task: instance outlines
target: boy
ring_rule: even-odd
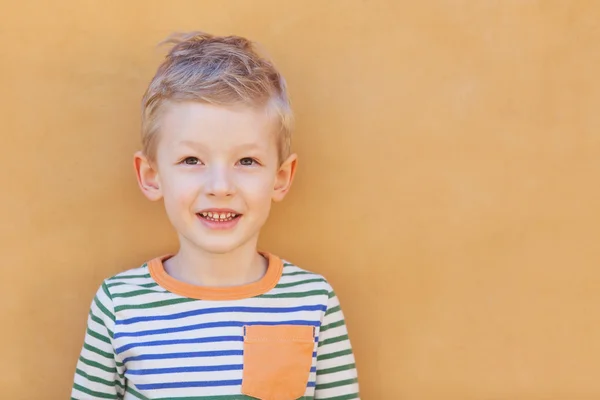
[[[325,279],[282,260],[275,255],[256,251],[259,233],[268,216],[272,201],[281,201],[290,188],[296,168],[297,156],[290,153],[291,111],[284,80],[269,61],[257,55],[250,41],[237,36],[219,37],[203,33],[193,33],[172,40],[174,46],[152,80],[143,99],[142,130],[143,150],[135,154],[134,163],[140,189],[152,201],[163,200],[168,217],[179,237],[180,247],[176,254],[160,257],[104,281],[92,302],[84,345],[77,365],[71,399],[164,399],[197,400],[261,399],[270,400],[313,399],[359,399],[354,358],[338,299]]]

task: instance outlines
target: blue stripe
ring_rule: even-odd
[[[176,388],[203,387],[235,386],[240,386],[243,380],[223,380],[219,381],[206,381],[184,382],[169,382],[149,384],[136,384],[136,387],[141,390],[163,389]]]
[[[175,367],[165,368],[143,369],[127,369],[126,374],[139,375],[165,374],[170,373],[200,372],[230,371],[235,370],[243,370],[243,363],[238,365],[224,365],[202,366],[195,366]]]
[[[261,321],[253,322],[231,321],[222,321],[207,323],[197,324],[186,326],[132,332],[118,332],[114,334],[114,340],[123,337],[138,337],[151,335],[172,333],[211,328],[232,327],[242,327],[245,325],[268,325],[272,326],[279,325],[289,325],[312,326],[318,327],[320,325],[320,321],[295,320],[289,321]]]
[[[136,375],[141,375],[156,374],[176,372],[205,372],[214,371],[235,370],[239,370],[243,369],[243,364],[241,365],[232,365],[228,366],[224,365],[218,366],[203,366],[170,368],[148,369],[127,369],[127,372]],[[126,358],[122,363],[125,364],[133,359],[139,360],[142,359],[155,359],[168,358],[166,357],[148,357],[151,356],[164,356],[162,355],[154,355],[143,355],[142,356]],[[234,354],[226,354],[229,355],[234,355],[243,356],[243,352],[234,350],[232,351],[198,352],[201,353],[236,353]],[[197,354],[195,353],[171,353],[174,355],[183,354],[186,356],[180,357],[170,357],[173,358],[179,358],[194,357],[186,354]],[[317,352],[312,352],[312,358],[317,357]],[[310,372],[316,372],[316,367],[312,367]]]
[[[182,359],[204,357],[208,357],[239,356],[243,356],[243,350],[220,350],[218,351],[187,352],[181,353],[149,354],[144,354],[137,356],[128,357],[123,360],[123,364],[127,364],[129,362],[147,360],[170,359]],[[313,358],[317,356],[317,352],[313,352]]]
[[[148,347],[169,345],[186,344],[209,343],[225,342],[229,341],[238,342],[243,342],[243,336],[225,336],[221,337],[211,337],[188,339],[162,340],[143,342],[130,343],[122,346],[115,349],[116,354],[120,354],[123,352],[133,348],[140,347]],[[319,341],[319,336],[315,336],[315,343]]]
[[[129,357],[124,359],[123,362],[125,364],[129,362],[136,361],[146,360],[169,359],[193,358],[200,357],[209,357],[232,356],[243,356],[243,350],[220,350],[218,351],[212,351],[190,352],[171,353],[157,354],[144,354],[136,356]]]
[[[165,345],[186,344],[207,343],[228,342],[226,341],[243,342],[243,336],[239,336],[225,336],[209,337],[189,339],[162,340],[143,342],[139,342],[129,343],[115,349],[116,354],[119,354],[123,352],[136,347],[149,346],[161,346]]]
[[[143,390],[162,389],[179,388],[202,387],[210,387],[233,386],[238,386],[242,384],[242,380],[224,380],[220,381],[200,381],[178,382],[169,382],[149,384],[136,384],[136,388]],[[316,381],[308,382],[307,387],[316,387]]]
[[[277,308],[271,307],[225,307],[202,309],[194,310],[172,314],[164,315],[156,315],[136,317],[116,321],[116,325],[127,325],[139,322],[167,320],[171,320],[207,314],[224,313],[232,313],[236,312],[247,313],[286,313],[306,311],[326,311],[326,305],[322,304],[318,304],[312,305],[294,307]]]

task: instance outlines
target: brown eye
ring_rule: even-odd
[[[195,165],[200,164],[200,160],[195,157],[186,157],[182,162],[187,165]]]
[[[251,166],[255,164],[256,162],[255,160],[249,157],[245,157],[247,158],[243,158],[239,161],[240,165],[247,166]]]

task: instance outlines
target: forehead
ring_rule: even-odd
[[[275,135],[276,129],[276,119],[264,108],[254,108],[240,105],[227,107],[195,102],[174,102],[165,106],[160,123],[160,142],[176,145],[185,142],[195,142],[208,147],[235,147],[252,145],[256,147],[269,148],[276,145]]]

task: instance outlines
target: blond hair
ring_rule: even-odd
[[[144,154],[152,160],[155,155],[158,132],[160,128],[160,115],[168,102],[194,101],[221,106],[243,105],[253,107],[265,107],[268,111],[276,113],[279,123],[278,147],[280,163],[290,154],[292,113],[285,80],[275,67],[272,62],[258,54],[255,44],[245,38],[237,36],[216,36],[202,32],[193,32],[173,35],[162,43],[174,44],[158,69],[143,97],[142,104],[142,146]]]

